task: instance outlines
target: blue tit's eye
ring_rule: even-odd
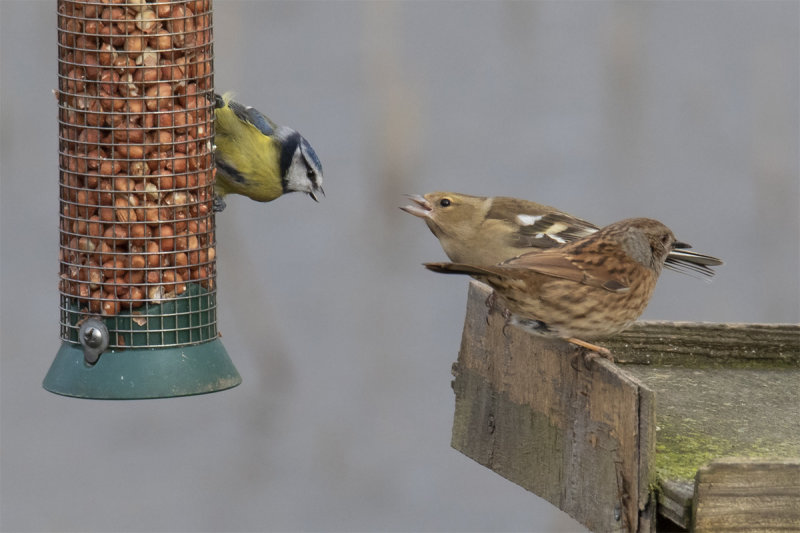
[[[307,171],[307,176],[309,179],[313,179],[315,176],[315,172],[314,170],[309,168]]]
[[[440,200],[439,204],[443,207],[447,207],[451,205],[451,200],[447,198],[444,198]]]

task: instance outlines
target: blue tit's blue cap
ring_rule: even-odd
[[[305,138],[301,136],[301,145],[303,153],[307,156],[322,175],[322,164],[314,150],[310,144]]]

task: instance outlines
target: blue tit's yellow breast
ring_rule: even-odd
[[[216,193],[221,196],[228,194],[240,194],[262,202],[271,201],[283,194],[283,188],[279,165],[280,150],[274,139],[265,135],[251,124],[241,119],[226,105],[215,110],[215,156],[217,164]]]

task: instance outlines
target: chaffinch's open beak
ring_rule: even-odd
[[[418,205],[408,205],[399,208],[408,213],[421,218],[429,218],[432,208],[432,206],[429,201],[422,196],[409,194],[408,193],[407,197]]]

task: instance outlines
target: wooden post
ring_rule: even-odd
[[[692,505],[699,501],[692,480],[697,469],[721,456],[779,457],[779,470],[800,456],[800,385],[800,328],[796,326],[738,326],[658,323],[641,325],[603,344],[611,348],[621,366],[599,358],[586,358],[583,351],[559,340],[540,338],[515,327],[506,327],[500,312],[490,313],[485,304],[489,291],[485,285],[472,281],[459,358],[454,366],[456,403],[452,439],[453,447],[503,476],[553,503],[593,531],[655,532],[657,513],[683,527],[691,526]],[[800,496],[789,491],[787,499],[800,506]],[[648,338],[657,348],[648,349]]]

